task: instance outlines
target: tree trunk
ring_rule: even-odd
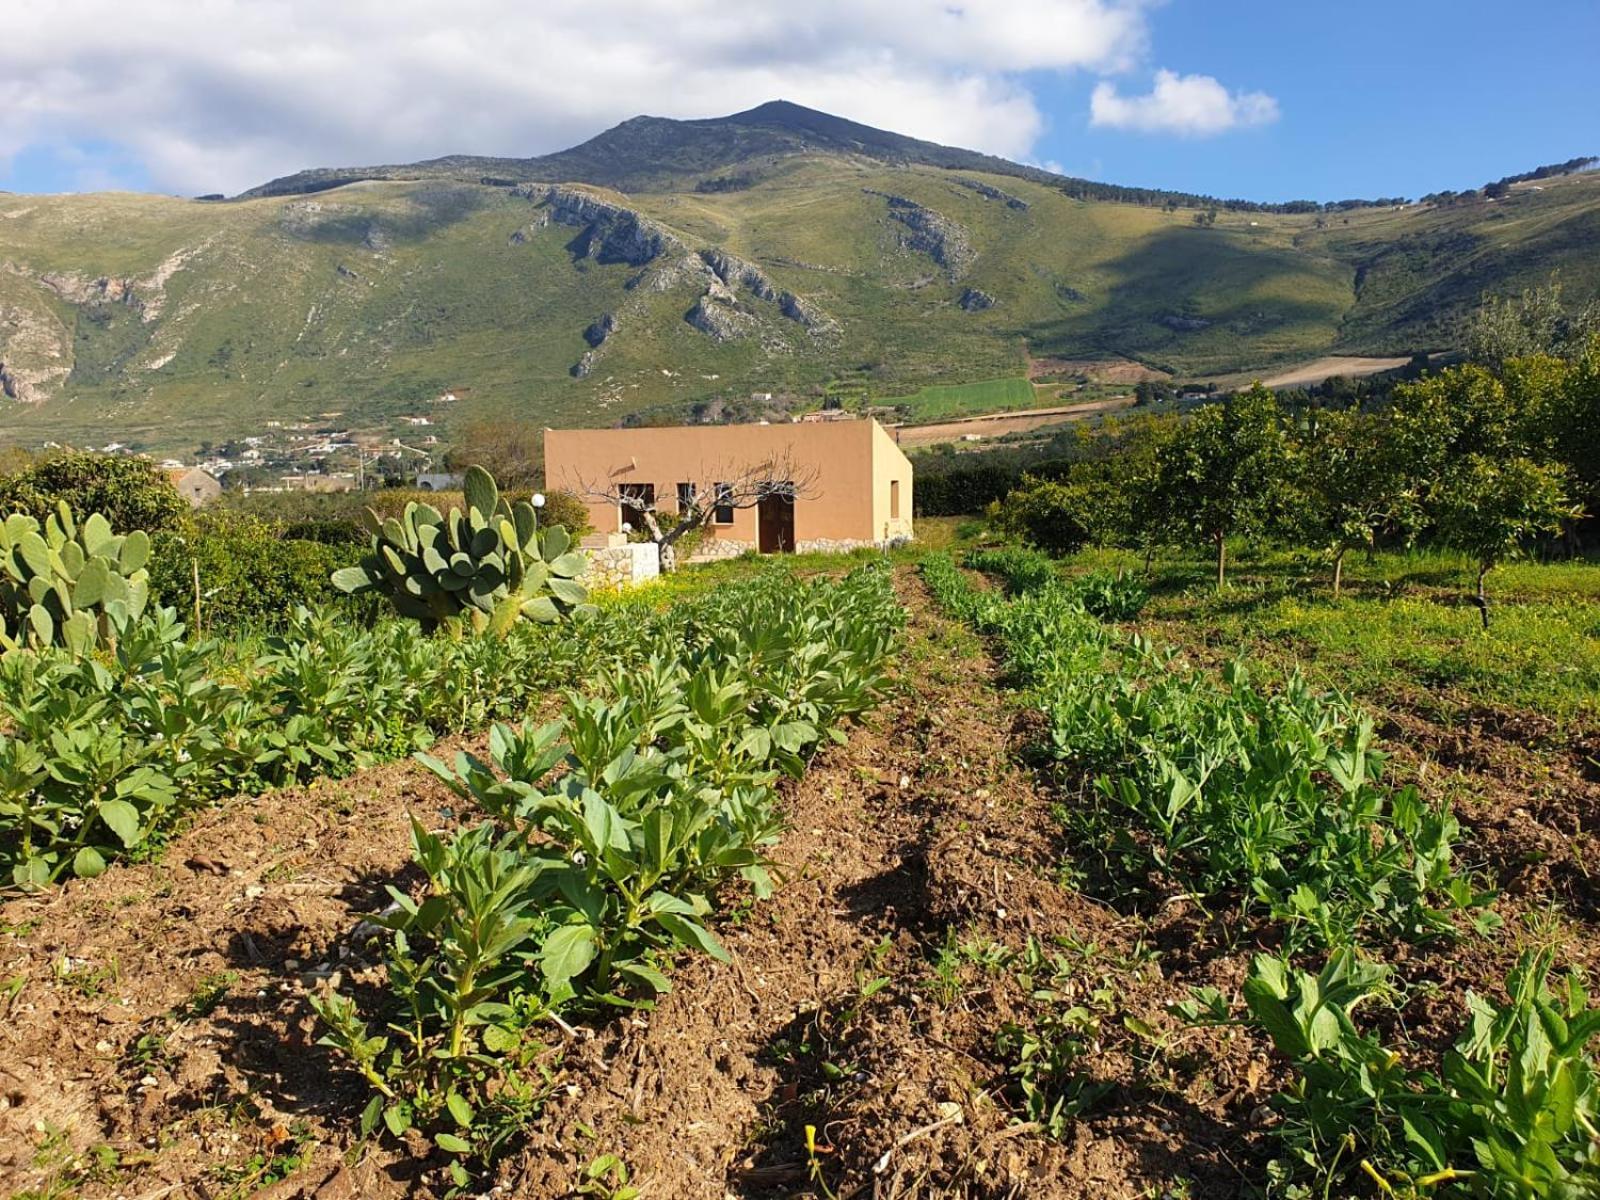
[[[683,537],[703,527],[704,523],[703,515],[698,514],[686,519],[681,514],[678,523],[664,533],[658,524],[654,525],[652,532],[658,547],[660,559],[660,570],[664,573],[671,573],[677,569],[677,558],[676,543]]]
[[[1225,583],[1226,557],[1226,540],[1224,534],[1216,534],[1214,538],[1216,545],[1216,587],[1218,592],[1224,591]]]
[[[1341,546],[1336,552],[1333,564],[1333,577],[1332,586],[1333,596],[1336,600],[1340,598],[1342,585],[1342,565],[1347,549]]]
[[[1475,603],[1479,607],[1483,630],[1488,630],[1490,626],[1489,604],[1486,593],[1485,586],[1486,575],[1493,566],[1493,562],[1482,562],[1479,567],[1477,578],[1477,589]]]

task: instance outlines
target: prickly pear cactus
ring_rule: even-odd
[[[368,508],[365,521],[372,538],[371,550],[359,566],[339,570],[332,575],[334,586],[347,593],[380,592],[402,614],[433,628],[442,623],[464,620],[475,629],[504,633],[520,618],[553,623],[587,601],[587,591],[577,580],[587,563],[583,554],[572,548],[567,530],[559,526],[540,529],[535,508],[526,502],[507,505],[489,472],[474,465],[463,480],[467,512],[454,508],[445,515],[429,504],[409,503],[399,517],[381,518]]]
[[[113,639],[120,628],[143,612],[148,596],[148,573],[145,567],[150,551],[150,539],[142,530],[116,535],[104,515],[93,513],[78,525],[64,501],[42,527],[31,515],[11,514],[0,525],[0,653],[46,646],[64,646],[78,655]]]

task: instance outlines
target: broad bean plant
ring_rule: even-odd
[[[1362,1011],[1391,1006],[1396,989],[1393,970],[1345,948],[1334,952],[1317,972],[1301,970],[1277,956],[1258,955],[1243,990],[1247,1009],[1240,1023],[1267,1037],[1290,1066],[1291,1082],[1273,1101],[1281,1116],[1272,1133],[1283,1154],[1271,1165],[1274,1178],[1289,1195],[1350,1194],[1354,1188],[1402,1196],[1463,1195],[1495,1200],[1584,1197],[1600,1194],[1600,1087],[1595,1052],[1600,1046],[1600,1015],[1578,973],[1554,974],[1550,951],[1524,951],[1505,982],[1506,1001],[1469,991],[1462,1031],[1435,1070],[1409,1061],[1369,1028]],[[1226,999],[1208,987],[1176,1007],[1179,1015],[1196,1024],[1236,1023]]]
[[[1296,677],[1276,691],[1260,687],[1242,661],[1230,665],[1219,678],[1188,668],[1174,651],[1095,620],[1068,586],[1047,581],[1010,597],[980,590],[947,558],[931,557],[924,566],[929,585],[946,608],[999,640],[1012,673],[1047,719],[1047,750],[1066,772],[1091,779],[1084,803],[1063,808],[1082,845],[1105,847],[1107,874],[1121,888],[1135,888],[1147,876],[1168,880],[1201,897],[1236,903],[1245,913],[1274,922],[1288,947],[1346,945],[1375,932],[1415,940],[1452,936],[1461,913],[1486,928],[1494,922],[1487,900],[1452,863],[1460,826],[1447,807],[1427,803],[1413,787],[1387,787],[1371,718],[1340,696],[1317,693]]]
[[[492,720],[523,712],[534,699],[595,671],[636,662],[653,631],[678,627],[673,617],[637,604],[624,604],[575,618],[560,627],[520,623],[505,638],[429,634],[408,620],[385,619],[368,628],[302,608],[282,632],[257,643],[192,639],[172,610],[153,610],[120,622],[108,647],[88,656],[62,647],[0,656],[0,871],[14,887],[39,887],[70,875],[95,876],[118,858],[151,852],[185,811],[230,795],[345,773],[425,747],[439,735],[480,728]]]
[[[392,908],[374,921],[386,930],[387,992],[367,1007],[332,989],[314,1001],[327,1029],[324,1041],[342,1051],[373,1087],[365,1128],[422,1129],[449,1155],[458,1185],[469,1180],[468,1163],[490,1161],[527,1108],[525,1064],[539,1023],[565,1009],[638,1004],[670,987],[666,969],[680,951],[727,957],[710,924],[725,888],[737,882],[761,898],[772,891],[768,854],[783,829],[777,783],[801,774],[819,745],[845,739],[840,723],[869,709],[888,687],[887,665],[902,618],[884,564],[872,564],[840,580],[801,584],[782,572],[677,605],[673,636],[654,640],[643,664],[601,672],[590,686],[568,692],[557,720],[494,726],[488,762],[462,752],[452,764],[419,756],[483,820],[449,837],[415,826],[415,856],[429,882],[421,897],[391,888]]]

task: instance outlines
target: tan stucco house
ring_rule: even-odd
[[[599,535],[617,534],[628,517],[625,505],[593,493],[633,495],[669,513],[687,489],[714,491],[722,481],[740,477],[768,462],[796,477],[796,496],[774,494],[749,507],[718,507],[696,557],[722,557],[753,549],[766,553],[841,549],[882,544],[912,536],[912,465],[889,434],[873,419],[811,424],[702,426],[595,430],[546,430],[545,443],[547,488],[575,491],[588,502],[591,522]]]

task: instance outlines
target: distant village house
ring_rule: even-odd
[[[356,489],[356,479],[352,474],[305,473],[281,476],[282,490],[321,493],[332,493],[352,491]]]
[[[219,498],[223,491],[220,481],[200,466],[168,470],[168,477],[175,489],[193,508],[198,508]]]
[[[463,475],[459,473],[424,472],[417,475],[416,480],[416,485],[418,489],[426,491],[453,491],[460,490],[463,485]]]

